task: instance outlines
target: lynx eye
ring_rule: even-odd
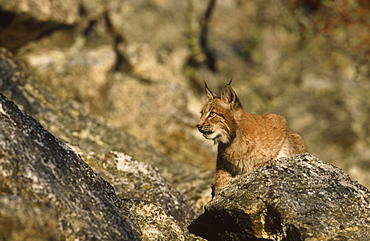
[[[217,114],[214,112],[210,112],[205,116],[208,118],[212,118],[216,116]]]

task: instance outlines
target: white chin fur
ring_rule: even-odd
[[[225,143],[225,144],[229,143],[229,137],[225,130],[221,129],[220,130],[216,130],[216,131],[210,134],[203,134],[203,135],[206,139],[213,140],[214,140],[215,144],[219,143],[220,142]]]

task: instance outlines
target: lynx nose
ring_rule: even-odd
[[[204,134],[207,133],[212,133],[212,130],[210,126],[209,125],[205,125],[205,123],[199,123],[198,122],[197,127],[199,131],[200,132]]]

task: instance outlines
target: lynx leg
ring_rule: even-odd
[[[223,187],[228,184],[232,177],[232,175],[228,172],[224,170],[221,169],[216,171],[215,180],[215,185],[214,196],[218,195],[222,187]]]

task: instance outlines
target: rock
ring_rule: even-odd
[[[140,229],[125,212],[126,204],[117,198],[111,185],[93,172],[91,168],[80,159],[71,149],[48,132],[34,119],[20,110],[0,93],[0,132],[1,138],[0,142],[1,152],[1,171],[2,195],[19,197],[16,202],[26,205],[31,202],[30,210],[21,205],[20,210],[13,219],[23,220],[35,213],[40,212],[42,216],[48,217],[45,223],[57,221],[60,238],[75,238],[85,240],[101,239],[106,240],[120,239],[125,240],[139,240]],[[9,235],[3,238],[7,239],[13,237],[15,232],[27,231],[30,227],[26,225],[15,225],[7,231]],[[48,233],[51,227],[39,225],[40,229],[38,238],[49,236],[54,238],[54,233]],[[5,212],[5,216],[10,216],[14,202],[5,203],[3,197],[2,204],[9,212]],[[41,206],[46,206],[47,213],[42,212]],[[41,210],[36,210],[39,205]]]
[[[46,22],[53,22],[61,24],[68,24],[70,25],[76,23],[79,19],[78,2],[70,0],[62,1],[61,0],[55,1],[45,1],[41,2],[36,0],[17,0],[11,1],[1,0],[0,3],[1,8],[3,11],[12,12],[19,16],[25,15],[34,19],[34,21],[39,23]],[[27,18],[24,18],[25,21]]]
[[[140,228],[143,240],[193,240],[189,233],[185,232],[187,226],[196,216],[198,210],[189,202],[162,177],[155,168],[142,162],[135,160],[131,157],[122,153],[114,152],[106,154],[97,154],[92,152],[84,153],[79,150],[77,151],[81,156],[93,169],[98,174],[114,186],[117,197],[125,200],[129,200],[133,204],[130,210],[133,214]]]
[[[92,167],[94,171],[114,186],[117,196],[123,199],[127,199],[149,203],[154,203],[159,206],[168,216],[172,216],[178,223],[184,226],[185,224],[193,219],[197,213],[195,207],[188,202],[185,201],[182,195],[167,182],[160,174],[157,169],[145,163],[136,160],[129,156],[122,153],[114,152],[103,154],[99,154],[91,152],[86,153],[78,152],[83,159]]]
[[[37,0],[13,0],[15,1],[0,0],[0,34],[2,37],[0,40],[0,46],[6,47],[12,50],[16,50],[17,49],[26,43],[33,40],[54,29],[73,25],[80,19],[78,2],[72,0],[58,1],[43,1],[41,2]]]
[[[192,165],[184,163],[179,164],[153,147],[143,140],[139,140],[129,135],[122,131],[118,131],[105,123],[100,119],[94,118],[76,103],[72,101],[66,101],[58,96],[45,86],[34,79],[21,62],[16,59],[10,52],[3,48],[0,48],[0,92],[16,103],[22,110],[30,114],[35,118],[48,130],[59,139],[66,143],[77,148],[87,155],[91,152],[97,155],[103,155],[112,151],[120,152],[133,158],[144,162],[157,168],[162,176],[184,195],[194,202],[199,210],[203,209],[204,204],[210,200],[211,193],[210,186],[213,181],[213,176],[212,172],[197,168]]]
[[[60,240],[61,236],[58,228],[57,215],[54,209],[47,204],[35,203],[36,202],[26,200],[18,196],[12,195],[6,195],[8,191],[11,191],[10,184],[15,184],[6,178],[0,178],[0,189],[1,193],[0,198],[0,232],[1,230],[0,240]]]
[[[302,154],[291,158],[274,159],[256,170],[233,179],[231,183],[225,187],[219,195],[206,205],[205,212],[188,227],[191,232],[209,240],[321,240],[368,240],[370,231],[370,191],[358,183],[351,180],[348,175],[338,168],[322,161],[309,154]]]
[[[125,2],[115,0],[107,2],[102,1],[80,0],[79,5],[80,18],[75,24],[61,28],[57,26],[35,41],[23,38],[25,43],[19,48],[11,49],[27,65],[33,76],[64,98],[79,102],[88,111],[105,119],[115,128],[147,142],[178,162],[190,163],[204,169],[214,168],[213,149],[206,144],[200,145],[198,140],[202,138],[194,127],[201,104],[199,99],[195,97],[193,92],[188,90],[188,84],[182,73],[189,54],[186,43],[184,20],[187,14],[186,3],[170,2],[159,5],[142,0]],[[134,20],[137,15],[145,16],[145,23]],[[7,39],[3,45],[9,49],[14,42]],[[161,24],[160,30],[154,32],[148,30]],[[170,14],[174,19],[169,22],[165,17]],[[10,25],[9,30],[18,31]],[[150,44],[142,42],[151,39]],[[193,107],[193,102],[200,106]],[[152,8],[160,8],[158,12]],[[195,108],[196,116],[192,113]]]
[[[72,99],[84,103],[88,103],[85,107],[90,110],[100,111],[101,107],[100,104],[103,103],[105,93],[110,84],[108,77],[108,73],[114,68],[115,62],[115,54],[111,46],[107,45],[104,45],[93,48],[87,49],[80,49],[72,48],[67,50],[57,49],[49,51],[40,51],[28,56],[27,55],[28,66],[33,66],[35,70],[31,75],[39,76],[40,80],[47,83],[51,86],[58,87],[54,90],[58,95],[65,99]],[[75,81],[77,77],[80,81]]]
[[[92,153],[84,154],[80,152],[94,166],[96,170],[110,180],[118,190],[119,198],[110,184],[97,174],[69,147],[45,130],[38,122],[0,94],[0,146],[1,150],[0,175],[0,208],[0,230],[5,240],[17,240],[31,237],[40,240],[78,239],[83,240],[158,240],[198,240],[186,231],[186,226],[195,216],[197,209],[183,198],[180,193],[170,186],[164,178],[151,166],[134,160],[129,156],[119,153],[113,153],[105,155],[99,155]],[[31,218],[32,222],[24,222]]]
[[[1,149],[0,174],[0,204],[2,208],[0,220],[0,230],[6,240],[18,240],[27,237],[43,240],[78,239],[87,240],[158,240],[199,240],[187,232],[186,227],[197,215],[198,209],[168,182],[150,163],[165,167],[161,170],[167,177],[176,176],[173,183],[184,193],[196,192],[203,181],[191,181],[199,171],[189,166],[181,167],[149,145],[111,129],[85,114],[81,109],[64,101],[37,83],[18,61],[6,49],[0,49],[1,82],[0,91],[5,93],[18,103],[23,109],[31,112],[58,135],[74,144],[72,149],[47,131],[32,117],[21,110],[0,93],[0,145]],[[104,154],[106,150],[126,150],[144,159],[149,163],[143,163],[126,154],[117,151]],[[40,217],[30,222],[24,222],[34,215]],[[90,166],[83,162],[81,156]],[[187,176],[182,180],[182,174]],[[203,185],[206,190],[210,187]],[[189,181],[184,185],[185,180]]]

